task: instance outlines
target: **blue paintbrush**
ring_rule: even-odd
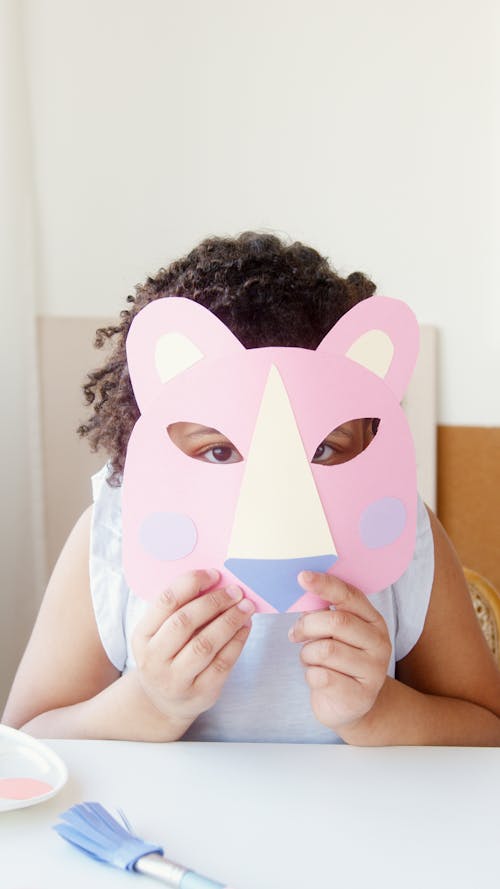
[[[107,811],[103,806],[95,802],[86,802],[75,806],[60,815],[62,822],[54,826],[58,834],[66,840],[94,859],[122,869],[139,872],[157,878],[173,889],[231,889],[219,882],[215,882],[165,858],[161,847],[146,842],[121,825]]]

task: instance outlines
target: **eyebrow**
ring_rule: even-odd
[[[222,433],[217,429],[210,427],[202,427],[199,429],[186,434],[186,437],[189,438],[201,437],[212,434],[222,435]],[[353,439],[353,433],[341,426],[339,426],[332,430],[329,434],[332,435],[335,433],[339,433],[344,435],[351,440]]]
[[[346,436],[352,440],[353,438],[353,433],[341,426],[339,426],[332,430],[329,434],[332,435],[335,433],[340,433]]]
[[[209,434],[213,434],[222,435],[220,431],[214,428],[208,427],[202,427],[202,428],[186,434],[186,437],[198,437],[205,436]]]

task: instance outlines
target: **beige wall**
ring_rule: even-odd
[[[106,354],[93,348],[95,331],[99,323],[104,325],[108,319],[74,318],[38,318],[38,331],[44,489],[44,512],[46,557],[45,562],[46,574],[50,571],[71,528],[82,511],[92,502],[90,478],[105,462],[106,456],[90,452],[87,442],[77,437],[76,428],[91,413],[85,404],[81,387],[88,371],[100,365]]]

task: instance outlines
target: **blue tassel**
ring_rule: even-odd
[[[102,805],[96,802],[86,802],[72,807],[60,815],[62,823],[55,825],[54,829],[60,836],[92,858],[122,869],[133,870],[138,859],[147,854],[154,853],[163,854],[163,848],[148,843],[126,830],[110,815]]]

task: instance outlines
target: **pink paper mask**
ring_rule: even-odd
[[[398,579],[411,561],[415,545],[417,492],[414,446],[400,403],[417,359],[419,332],[414,315],[403,302],[374,296],[354,306],[329,332],[316,351],[278,346],[247,350],[213,314],[192,300],[172,296],[149,303],[135,318],[127,338],[127,353],[130,376],[141,415],[133,430],[128,447],[123,480],[123,561],[126,580],[137,595],[152,601],[178,575],[194,568],[219,568],[222,584],[238,583],[262,612],[314,610],[325,606],[319,598],[303,592],[296,579],[301,569],[328,571],[371,595]],[[166,428],[181,421],[215,428],[234,444],[244,460],[229,464],[208,463],[186,455],[172,441]],[[366,449],[348,462],[333,466],[312,464],[313,454],[330,432],[353,418],[381,418],[377,434]]]

